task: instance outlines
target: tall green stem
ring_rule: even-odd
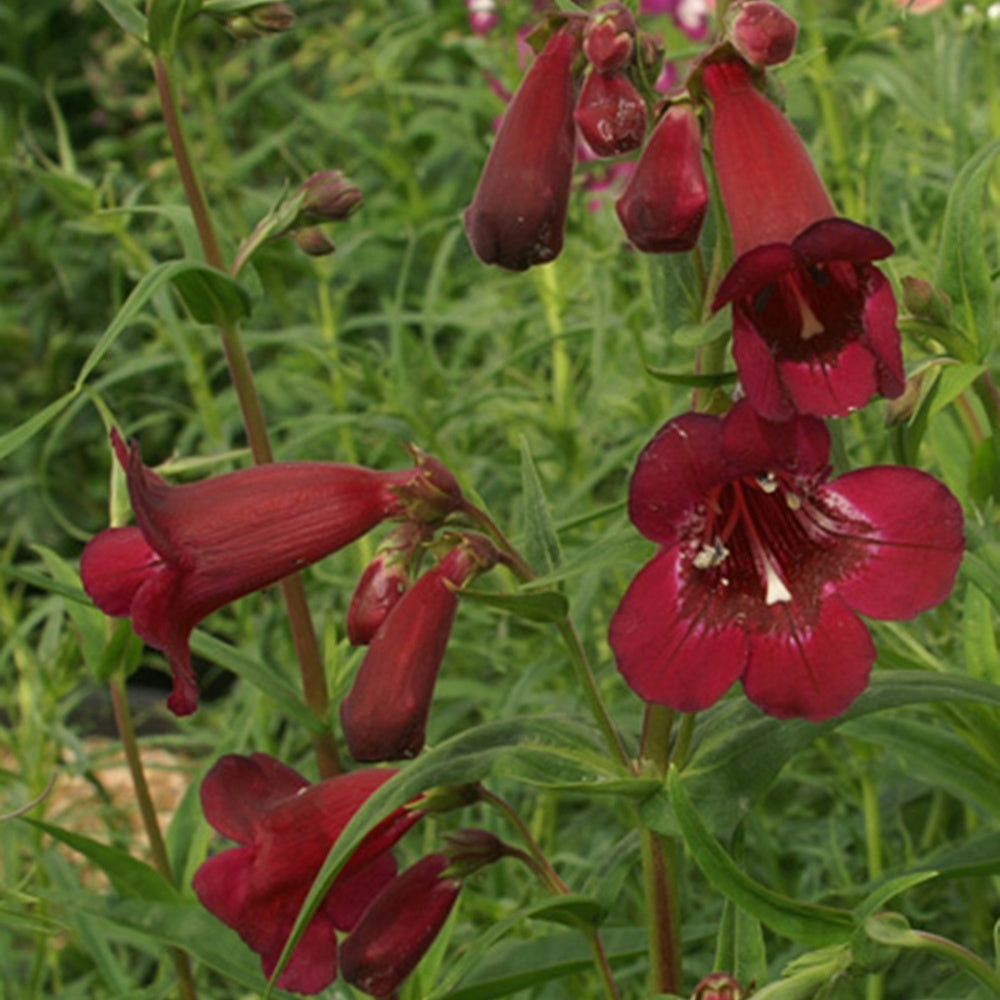
[[[225,270],[225,264],[201,185],[188,150],[168,69],[161,57],[154,59],[154,75],[167,133],[207,263],[220,270]],[[283,579],[280,585],[286,608],[307,706],[328,725],[329,697],[320,652],[301,577],[296,574]],[[255,463],[264,464],[273,461],[273,454],[260,400],[250,363],[237,327],[230,322],[219,322],[218,329],[233,385],[238,399],[247,438]],[[343,771],[332,733],[325,731],[312,733],[311,737],[320,777],[329,777]]]
[[[123,678],[120,673],[116,673],[109,682],[110,694],[113,712],[129,770],[143,825],[148,838],[154,867],[171,885],[175,882],[156,812],[145,776]],[[182,1000],[197,1000],[197,996],[188,955],[178,947],[171,947],[170,951],[178,983],[178,989]]]

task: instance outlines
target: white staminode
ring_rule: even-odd
[[[769,560],[765,565],[766,579],[765,605],[770,606],[779,603],[792,601],[792,595]]]

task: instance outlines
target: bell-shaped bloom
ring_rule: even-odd
[[[192,886],[203,905],[242,937],[260,956],[265,976],[271,976],[310,888],[325,859],[345,826],[370,795],[395,773],[392,769],[366,769],[311,784],[294,770],[264,754],[222,756],[209,771],[200,787],[204,817],[219,833],[241,845],[210,857],[196,871]],[[421,816],[419,810],[396,809],[368,834],[334,880],[276,982],[279,987],[307,994],[317,993],[335,980],[338,968],[336,932],[353,929],[367,906],[396,876],[396,864],[391,847]]]
[[[598,156],[607,157],[621,155],[640,147],[645,136],[646,120],[646,104],[626,74],[619,72],[601,72],[594,69],[586,78],[575,109],[574,118],[585,141]]]
[[[749,0],[733,9],[733,17],[728,33],[729,40],[738,53],[753,66],[762,67],[780,64],[788,60],[794,52],[798,34],[798,25],[781,7],[769,0]]]
[[[779,424],[763,420],[743,399],[724,417],[688,413],[668,422],[642,452],[630,484],[629,513],[634,525],[661,548],[633,580],[611,621],[610,640],[622,676],[642,698],[690,713],[709,707],[740,679],[748,697],[770,715],[820,720],[842,713],[866,685],[876,650],[859,614],[886,620],[906,619],[945,600],[951,589],[964,549],[961,505],[937,479],[908,467],[868,467],[829,480],[829,433],[820,419],[803,415]]]
[[[890,399],[903,392],[904,376],[894,294],[886,278],[871,262],[893,253],[892,243],[876,231],[839,217],[799,135],[781,112],[756,89],[749,67],[741,60],[732,58],[704,65],[700,79],[713,104],[711,135],[715,169],[733,238],[735,262],[717,290],[714,309],[733,303],[733,353],[746,395],[762,416],[779,421],[796,412],[840,417],[865,404],[877,392]]]
[[[460,880],[447,874],[453,862],[444,854],[432,854],[423,858],[389,883],[364,913],[355,928],[343,942],[340,953],[342,973],[346,981],[369,995],[379,998],[390,996],[413,970],[436,938],[457,900],[462,884]]]
[[[709,190],[702,161],[701,136],[697,115],[689,103],[670,106],[655,127],[622,194],[614,206],[627,237],[639,250],[652,253],[688,251],[697,243],[709,199]]]
[[[446,650],[458,606],[460,588],[495,562],[495,553],[490,544],[478,536],[469,536],[426,573],[395,603],[370,644],[347,697],[341,702],[340,717],[348,749],[356,761],[377,761],[413,757],[422,749],[436,678]]]
[[[171,486],[144,465],[137,444],[128,449],[116,432],[112,441],[125,473],[137,526],[105,529],[87,544],[80,560],[84,589],[106,614],[131,618],[134,630],[146,643],[166,653],[175,681],[167,706],[178,715],[190,714],[197,706],[197,682],[191,667],[189,637],[196,624],[218,608],[248,593],[259,590],[349,544],[388,517],[442,516],[456,504],[461,495],[451,475],[431,459],[419,460],[416,468],[389,472],[329,463],[277,463],[245,469],[192,484]]]
[[[464,214],[465,227],[472,248],[481,261],[517,271],[554,259],[562,249],[574,159],[575,135],[573,116],[576,86],[575,64],[582,48],[578,28],[569,24],[553,34],[527,72],[506,111],[472,201]]]
[[[420,556],[422,547],[429,537],[429,529],[421,522],[405,521],[385,538],[359,580],[347,612],[346,629],[349,641],[354,645],[368,645],[392,609],[410,585],[411,575]]]

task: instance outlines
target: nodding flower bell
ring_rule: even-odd
[[[461,493],[451,473],[433,459],[415,451],[416,467],[392,472],[316,461],[265,464],[185,485],[171,486],[143,464],[138,444],[128,448],[115,430],[111,440],[126,477],[137,526],[108,528],[89,541],[80,559],[84,590],[107,615],[131,618],[136,633],[149,645],[166,653],[174,676],[174,688],[166,704],[177,715],[189,714],[197,707],[197,683],[191,665],[189,638],[196,623],[231,601],[265,587],[351,543],[387,518],[441,519],[461,502]]]
[[[741,59],[729,57],[703,65],[699,78],[712,103],[711,137],[713,161],[734,244],[734,263],[719,285],[712,308],[733,304],[733,353],[746,396],[764,418],[784,420],[796,412],[841,417],[866,403],[877,392],[890,399],[902,393],[905,383],[894,296],[889,281],[871,262],[891,255],[894,246],[881,233],[838,216],[799,135],[782,113],[756,88],[751,68]]]
[[[271,977],[309,890],[329,852],[350,819],[377,789],[396,773],[393,769],[367,769],[323,780],[313,786],[296,771],[264,753],[249,756],[223,755],[202,781],[200,792],[205,819],[220,833],[241,845],[213,855],[196,870],[192,886],[202,905],[232,928],[261,956],[264,975]],[[318,993],[335,980],[339,966],[335,931],[351,931],[377,894],[393,883],[397,868],[391,848],[423,814],[417,809],[398,808],[385,818],[361,841],[333,882],[277,980],[277,987],[307,994]]]
[[[661,548],[631,583],[611,621],[609,639],[621,674],[641,698],[690,713],[710,707],[739,679],[749,699],[770,715],[821,720],[842,713],[865,687],[876,651],[860,615],[889,620],[908,619],[944,600],[952,588],[964,548],[962,508],[953,495],[935,478],[909,467],[867,467],[829,480],[830,433],[818,418],[800,415],[778,424],[763,419],[742,399],[725,417],[688,413],[669,421],[640,454],[629,488],[629,515],[636,528]]]
[[[574,112],[574,118],[582,136],[597,156],[608,157],[627,153],[641,146],[646,130],[646,105],[641,96],[625,74],[620,72],[604,72],[594,69],[586,78]]]
[[[493,566],[497,558],[494,547],[482,536],[464,535],[461,542],[425,574],[394,604],[370,643],[351,690],[340,706],[340,717],[348,749],[356,761],[390,760],[415,756],[422,748],[436,679],[447,646],[458,605],[459,592],[472,578]]]
[[[472,249],[483,262],[518,271],[555,259],[562,249],[575,149],[573,110],[576,88],[576,64],[581,48],[579,28],[570,23],[554,33],[534,61],[507,108],[472,201],[464,214],[465,227]]]
[[[614,206],[628,239],[641,251],[653,253],[688,251],[697,243],[709,199],[709,190],[702,160],[700,127],[697,114],[689,103],[680,103],[670,106],[655,127],[624,190]]]

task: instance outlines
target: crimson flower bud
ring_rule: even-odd
[[[326,170],[312,174],[302,185],[300,189],[304,195],[302,206],[303,215],[314,220],[329,221],[343,221],[363,202],[362,192],[339,170]]]
[[[591,15],[584,34],[583,47],[587,59],[596,70],[606,72],[622,69],[632,60],[635,44],[636,25],[632,12],[621,3],[613,2],[601,6]]]
[[[409,586],[411,570],[429,533],[426,525],[408,520],[390,533],[379,547],[371,563],[367,566],[358,583],[347,613],[346,626],[349,641],[354,645],[365,645],[369,643],[388,614]]]
[[[433,854],[425,857],[393,879],[372,902],[340,948],[341,971],[345,981],[373,997],[386,997],[392,994],[417,965],[440,931],[458,897],[462,882],[446,874],[452,862],[445,854]]]
[[[396,603],[371,641],[351,690],[340,707],[340,717],[349,752],[357,761],[376,761],[413,757],[422,749],[433,690],[458,607],[458,590],[482,570],[492,567],[496,557],[491,545],[479,536],[468,536],[439,563],[423,575]]]
[[[737,980],[729,974],[721,972],[714,972],[702,979],[691,996],[691,1000],[743,1000],[745,994]]]
[[[511,853],[511,848],[492,833],[481,829],[462,829],[446,835],[446,847],[444,852],[451,861],[451,873],[464,878],[485,866],[497,861]]]
[[[574,118],[584,139],[598,156],[614,156],[629,152],[640,147],[645,136],[646,120],[646,104],[627,76],[619,72],[607,73],[594,70],[586,77],[574,114]]]
[[[769,0],[749,0],[737,8],[729,32],[729,37],[733,46],[749,64],[760,67],[775,65],[785,62],[793,53],[797,39],[798,25],[784,10]]]
[[[530,68],[507,108],[472,201],[463,216],[472,251],[484,262],[517,271],[554,259],[562,249],[575,147],[573,113],[575,78],[573,67],[581,48],[577,32],[566,26],[551,37]]]
[[[640,250],[646,252],[673,252],[690,250],[697,242],[708,203],[709,191],[702,161],[700,131],[697,116],[692,106],[685,103],[671,106],[656,125],[631,177],[615,206],[620,221],[630,241]]]

